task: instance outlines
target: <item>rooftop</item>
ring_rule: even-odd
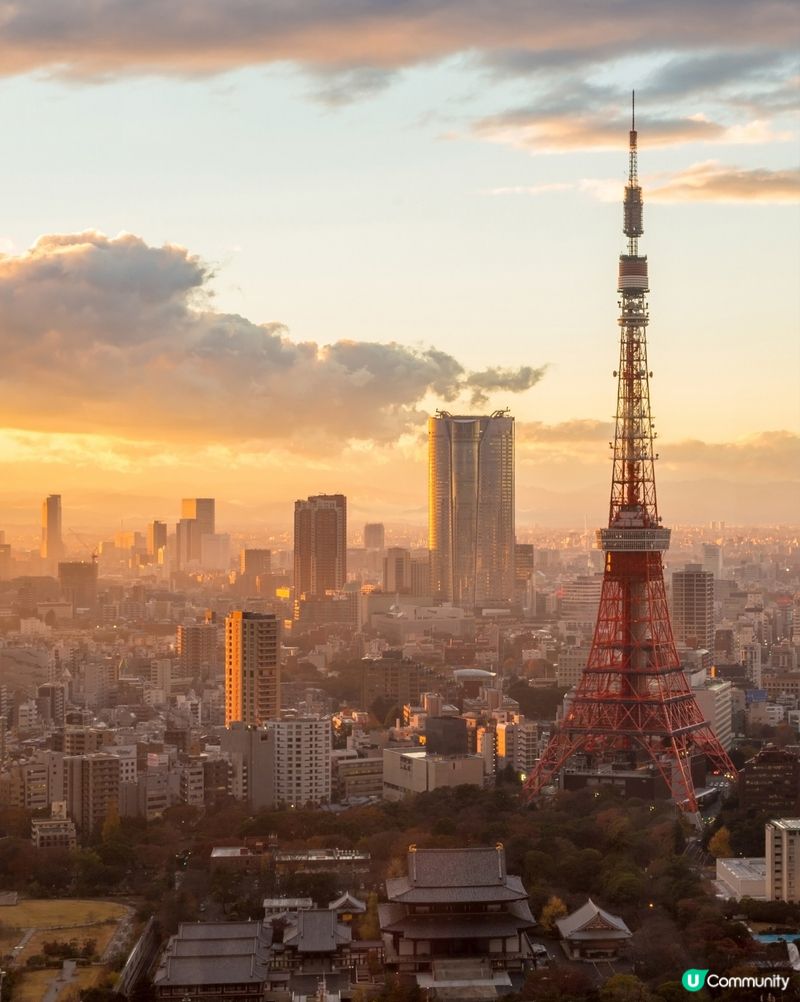
[[[788,831],[800,831],[800,818],[783,818],[781,819],[776,819],[769,822],[773,827]]]
[[[418,849],[411,847],[408,853],[408,873],[406,877],[386,879],[386,888],[389,900],[407,903],[429,903],[459,901],[485,902],[492,901],[513,901],[528,897],[519,877],[507,875],[504,850],[500,844],[494,847],[482,847],[455,849]]]

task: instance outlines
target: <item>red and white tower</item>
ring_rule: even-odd
[[[693,757],[703,754],[712,766],[734,777],[735,768],[701,712],[680,666],[671,628],[663,576],[662,553],[669,547],[670,529],[662,527],[656,501],[654,433],[650,405],[646,336],[648,321],[648,258],[639,254],[638,239],[643,233],[643,203],[637,168],[637,136],[634,113],[630,134],[629,175],[624,197],[624,230],[628,246],[619,259],[620,352],[612,479],[608,528],[597,531],[598,546],[605,552],[605,568],[597,621],[587,665],[565,716],[526,783],[525,793],[530,798],[555,779],[572,756],[582,755],[591,769],[610,764],[632,767],[655,766],[677,804],[690,813],[697,810],[691,766]]]

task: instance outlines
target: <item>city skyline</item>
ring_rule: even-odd
[[[439,407],[469,412],[509,407],[516,418],[519,525],[598,522],[607,466],[609,357],[616,336],[614,279],[607,263],[620,247],[618,204],[623,182],[616,159],[634,85],[645,144],[649,247],[659,263],[652,355],[665,517],[673,521],[785,522],[799,506],[800,410],[796,395],[798,302],[791,294],[800,262],[790,5],[737,4],[724,26],[701,4],[683,21],[654,3],[605,15],[602,5],[578,25],[566,8],[533,15],[508,6],[485,33],[472,3],[457,11],[429,2],[430,34],[413,13],[344,5],[338,23],[316,7],[301,21],[209,5],[208,34],[171,13],[156,25],[144,18],[134,45],[105,7],[74,8],[76,34],[50,39],[39,21],[15,13],[3,31],[0,101],[16,151],[4,166],[8,198],[0,215],[0,313],[9,349],[0,418],[1,518],[14,526],[34,499],[56,491],[110,522],[168,513],[158,502],[189,493],[227,498],[242,523],[289,520],[275,514],[308,493],[344,491],[358,515],[421,524],[425,517],[425,419]],[[372,26],[359,45],[347,31]]]

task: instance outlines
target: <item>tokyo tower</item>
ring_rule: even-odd
[[[620,349],[612,476],[608,527],[597,532],[597,543],[606,556],[598,616],[588,661],[564,718],[526,782],[524,794],[530,799],[558,777],[560,770],[575,756],[581,756],[591,771],[650,768],[660,774],[673,800],[686,812],[697,811],[691,759],[703,755],[712,767],[734,777],[737,771],[700,710],[679,663],[671,627],[663,577],[662,554],[669,546],[670,530],[662,526],[656,501],[654,433],[651,415],[646,337],[649,316],[646,295],[649,290],[647,257],[639,254],[638,241],[643,232],[643,203],[638,171],[634,104],[629,139],[629,174],[624,196],[624,230],[628,246],[619,259]]]

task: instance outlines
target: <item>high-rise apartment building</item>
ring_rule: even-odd
[[[713,653],[714,646],[714,575],[697,564],[687,564],[683,571],[675,571],[672,576],[672,601],[673,611],[672,622],[675,641],[693,649],[702,649]]]
[[[203,623],[177,625],[176,650],[180,663],[182,673],[194,677],[208,675],[218,662],[217,649],[219,641],[219,625],[211,619]]]
[[[346,498],[342,494],[313,496],[295,502],[294,529],[294,585],[296,598],[305,595],[323,595],[327,591],[341,590],[346,580],[346,533],[347,529]]]
[[[766,899],[788,902],[800,902],[800,818],[785,818],[770,821],[765,825]]]
[[[61,495],[48,495],[42,503],[42,521],[40,554],[54,570],[58,561],[63,557],[64,553],[62,534],[62,514]]]
[[[280,623],[275,615],[236,610],[225,619],[225,725],[238,721],[251,725],[260,725],[280,715]]]
[[[331,758],[332,736],[330,719],[306,719],[272,721],[268,726],[274,748],[274,797],[277,805],[289,807],[299,807],[329,802],[331,795]]]
[[[365,550],[383,550],[385,547],[385,526],[381,523],[367,523],[364,527],[363,537]]]
[[[514,419],[505,412],[498,411],[488,416],[457,416],[441,411],[429,420],[429,536],[431,587],[436,598],[466,607],[488,601],[511,601],[514,593]]]

